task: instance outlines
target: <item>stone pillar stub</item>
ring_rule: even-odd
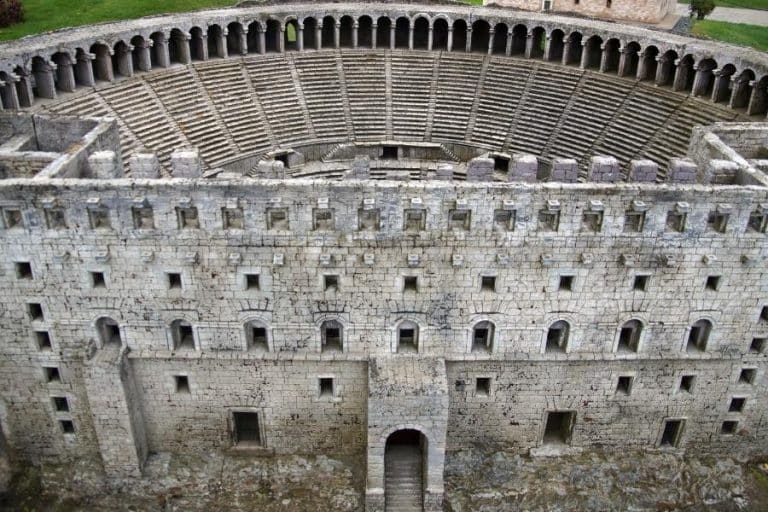
[[[176,178],[199,178],[202,174],[202,162],[197,149],[175,150],[171,155],[171,161],[172,175]]]
[[[620,169],[620,165],[618,161],[615,157],[607,156],[593,156],[590,161],[590,165],[588,171],[588,180],[594,182],[616,182],[620,180],[621,176]]]
[[[698,170],[696,164],[692,160],[683,158],[674,158],[670,160],[668,170],[668,180],[673,183],[690,184],[696,183]]]
[[[578,167],[578,163],[575,159],[558,157],[552,160],[551,167],[549,172],[548,181],[562,182],[567,183],[573,183],[577,182],[579,173]]]
[[[161,165],[155,153],[136,153],[131,156],[128,162],[131,172],[131,177],[138,179],[156,179],[160,177],[160,173]]]
[[[444,181],[452,181],[454,176],[454,166],[450,164],[443,163],[438,165],[436,171],[435,180]]]
[[[357,155],[354,159],[350,171],[345,175],[346,179],[365,180],[370,179],[370,158],[366,155]]]
[[[495,165],[493,158],[489,158],[477,157],[479,158],[474,158],[469,161],[467,169],[467,181],[473,182],[488,181],[493,181],[493,174]]]
[[[514,155],[512,159],[512,163],[508,177],[508,181],[529,182],[537,182],[538,166],[538,158],[533,155],[521,154],[519,155]]]
[[[257,177],[263,179],[285,179],[285,167],[282,161],[276,160],[263,160],[258,162],[257,167]]]
[[[124,176],[124,172],[118,154],[113,151],[97,151],[88,157],[88,164],[94,178],[99,179],[109,179],[120,178]]]
[[[651,183],[655,182],[657,178],[658,166],[656,163],[650,160],[631,160],[629,167],[629,180],[633,182]]]

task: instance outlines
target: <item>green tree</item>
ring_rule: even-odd
[[[714,10],[715,6],[714,0],[691,0],[690,2],[689,9],[692,17],[695,15],[698,20],[702,20]]]

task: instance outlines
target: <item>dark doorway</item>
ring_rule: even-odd
[[[385,451],[385,512],[393,512],[407,510],[423,511],[423,495],[424,483],[426,474],[427,446],[426,438],[418,431],[409,429],[395,432],[387,439]]]
[[[249,446],[261,446],[262,443],[259,425],[259,415],[255,412],[233,412],[233,431],[235,444]]]
[[[683,420],[666,420],[664,424],[664,428],[660,442],[660,446],[677,447],[681,438],[684,422]]]
[[[571,439],[573,428],[575,421],[575,412],[569,411],[547,412],[546,424],[543,439],[543,444],[569,444]]]

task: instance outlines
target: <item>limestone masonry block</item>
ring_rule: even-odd
[[[634,182],[647,183],[651,183],[655,182],[657,178],[658,166],[656,163],[650,160],[631,160],[629,167],[629,180]]]
[[[493,176],[495,161],[491,158],[485,158],[479,157],[470,160],[467,169],[467,181],[475,182],[486,181],[493,181]]]
[[[156,179],[160,177],[160,162],[155,153],[136,153],[129,158],[128,163],[133,178],[140,179]]]
[[[177,150],[171,153],[171,165],[173,178],[198,178],[202,176],[202,163],[198,149],[185,149],[183,150]]]
[[[674,158],[670,160],[668,172],[669,181],[673,183],[684,183],[692,184],[696,182],[698,170],[696,163],[689,159],[678,158]]]
[[[508,177],[508,181],[536,182],[538,170],[538,161],[537,157],[533,155],[519,154],[512,157],[512,165]]]
[[[615,157],[605,156],[593,156],[591,159],[588,174],[588,180],[596,182],[615,182],[619,180],[621,176],[620,171],[620,166],[618,161]]]
[[[556,158],[552,159],[549,181],[554,181],[570,183],[575,183],[578,179],[579,170],[578,169],[578,163],[575,159],[567,158]]]
[[[123,168],[119,161],[118,154],[114,151],[96,151],[88,158],[88,162],[91,172],[96,179],[109,179],[120,178],[124,176]]]

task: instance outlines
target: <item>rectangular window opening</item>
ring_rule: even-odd
[[[15,267],[16,277],[19,279],[33,279],[31,264],[28,262],[16,262]]]
[[[646,291],[648,284],[650,276],[646,275],[638,275],[634,277],[633,286],[633,290],[638,291]]]
[[[472,346],[472,352],[490,352],[491,350],[489,339],[490,332],[488,328],[482,327],[475,327],[473,331]]]
[[[500,172],[504,173],[508,173],[509,169],[510,159],[505,157],[499,156],[494,156],[494,170]]]
[[[222,208],[223,228],[226,229],[244,229],[244,219],[243,210],[240,208]]]
[[[90,272],[92,288],[106,288],[105,276],[103,272]]]
[[[53,382],[61,382],[60,372],[58,367],[43,367],[44,372],[46,380],[46,382],[52,383]]]
[[[387,159],[394,160],[398,159],[398,146],[386,145],[382,147],[381,159]]]
[[[5,224],[6,229],[10,229],[19,227],[23,227],[23,219],[22,215],[21,210],[15,209],[3,209],[3,216]]]
[[[423,231],[425,227],[426,212],[422,209],[411,209],[405,210],[404,214],[405,230],[410,232]]]
[[[92,229],[107,229],[111,228],[111,224],[109,216],[109,211],[104,208],[93,208],[88,210],[88,214],[90,223]]]
[[[359,209],[358,212],[359,226],[359,230],[364,231],[374,231],[379,230],[379,226],[380,224],[379,219],[380,213],[378,209]]]
[[[233,432],[236,445],[255,446],[262,446],[261,438],[259,417],[259,413],[249,412],[233,412]]]
[[[750,344],[749,351],[751,353],[763,353],[768,343],[768,339],[764,338],[753,338]]]
[[[732,420],[722,421],[721,429],[721,433],[725,435],[732,435],[736,433],[738,429],[738,421]]]
[[[618,379],[616,389],[616,394],[630,395],[632,390],[633,383],[634,377],[630,376],[620,376]]]
[[[625,215],[624,227],[623,231],[627,233],[641,233],[643,230],[645,219],[645,212],[628,211]]]
[[[573,289],[574,275],[563,275],[559,277],[559,282],[558,289],[561,291],[572,291]]]
[[[539,229],[542,231],[557,231],[559,226],[559,222],[560,212],[558,211],[543,210],[539,212],[538,220],[539,222]]]
[[[198,211],[196,207],[179,207],[175,210],[177,210],[178,225],[180,229],[195,229],[199,228],[199,224]]]
[[[250,349],[267,351],[268,347],[267,330],[263,327],[252,327],[251,332]]]
[[[498,229],[502,231],[514,231],[516,212],[513,210],[504,210],[498,209],[494,211],[494,226]]]
[[[334,275],[324,275],[324,291],[338,291],[339,287],[339,281],[338,276]]]
[[[743,412],[746,404],[746,398],[738,397],[733,397],[729,404],[728,412]]]
[[[470,226],[470,221],[471,215],[469,210],[461,209],[451,210],[449,213],[449,228],[453,230],[457,230],[464,231],[469,230]]]
[[[35,334],[37,343],[39,350],[43,351],[47,351],[52,350],[52,344],[50,336],[47,331],[36,331]]]
[[[167,273],[168,287],[170,289],[182,289],[182,278],[180,273]]]
[[[717,291],[719,287],[721,276],[709,276],[706,278],[705,289],[712,291]]]
[[[68,400],[66,397],[52,397],[53,406],[55,411],[60,412],[69,412],[70,408]]]
[[[314,209],[313,213],[314,219],[314,230],[330,230],[334,229],[333,213],[331,209],[324,208],[322,209]]]
[[[496,276],[481,276],[481,290],[495,292],[496,290]]]
[[[756,375],[756,369],[748,368],[743,368],[740,372],[738,380],[739,384],[749,384],[751,385],[755,383]]]
[[[763,306],[760,313],[760,320],[768,322],[768,306]]]
[[[44,315],[41,303],[28,303],[27,308],[28,306],[28,313],[31,319],[40,321],[44,320]]]
[[[288,213],[287,208],[271,208],[267,210],[267,228],[271,230],[288,230],[289,226]]]
[[[768,215],[763,213],[759,211],[755,211],[750,214],[748,223],[748,227],[751,231],[759,233],[765,233],[768,225]]]
[[[403,276],[403,291],[407,291],[418,292],[418,280],[417,276]]]
[[[341,332],[339,328],[329,327],[324,328],[324,337],[322,346],[321,350],[324,352],[333,351],[342,351],[342,347]]]
[[[665,447],[677,447],[679,443],[684,424],[684,420],[666,420],[664,423],[664,428],[660,442],[660,446]]]
[[[583,214],[582,223],[582,227],[584,231],[589,232],[597,233],[601,231],[602,224],[603,218],[603,212],[599,211],[590,211]]]
[[[695,375],[683,375],[680,380],[679,391],[691,394],[693,393],[696,379]]]
[[[719,233],[725,233],[729,216],[728,214],[724,213],[714,212],[710,212],[707,219],[707,225],[710,231],[713,231]]]
[[[481,396],[489,396],[491,387],[491,379],[486,377],[478,377],[476,380],[476,395]]]
[[[175,387],[176,393],[182,393],[187,394],[191,393],[191,390],[188,376],[181,375],[174,376]]]
[[[418,352],[418,349],[416,335],[416,330],[412,328],[400,328],[398,332],[398,341],[397,352],[402,353],[414,353]]]
[[[334,397],[334,385],[333,378],[319,378],[319,397]]]
[[[574,412],[556,412],[552,411],[547,413],[546,423],[543,440],[544,444],[569,444],[572,434],[576,413]]]
[[[679,232],[685,232],[685,227],[687,214],[674,211],[669,211],[667,217],[666,222],[666,226],[668,231]]]
[[[59,424],[61,429],[64,434],[73,434],[75,433],[75,429],[74,424],[72,420],[59,420]]]
[[[256,290],[260,289],[259,274],[249,274],[251,273],[243,275],[245,276],[245,284],[246,290]]]
[[[154,220],[153,209],[150,207],[134,207],[132,210],[133,214],[134,228],[137,229],[154,229]]]
[[[194,350],[195,346],[193,332],[191,325],[178,325],[178,342],[177,349],[187,349]]]
[[[67,228],[64,210],[59,208],[53,208],[51,209],[45,209],[45,215],[48,229],[62,230]]]

